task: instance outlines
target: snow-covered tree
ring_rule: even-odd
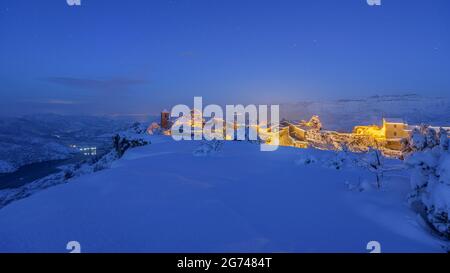
[[[132,124],[128,130],[131,132],[138,134],[142,134],[146,133],[147,129],[147,127],[143,124],[139,122],[136,122]]]
[[[413,151],[419,151],[423,150],[426,146],[426,139],[422,129],[416,128],[414,128],[409,142]]]
[[[438,139],[436,130],[434,128],[428,127],[425,132],[426,132],[425,137],[426,143],[426,147],[432,148],[439,144],[439,139]]]
[[[449,141],[447,133],[442,127],[438,132],[430,127],[414,130],[409,140],[411,147],[412,153],[406,158],[405,163],[412,168],[411,178],[410,180],[413,191],[410,195],[409,200],[412,206],[422,215],[424,219],[434,231],[440,235],[450,239],[450,223],[449,219],[450,209],[450,162]]]
[[[130,148],[141,146],[143,146],[149,144],[149,141],[143,139],[138,137],[129,136],[116,134],[113,138],[113,146],[118,155],[119,158],[122,157],[126,150]]]
[[[375,174],[377,188],[381,188],[384,174],[384,165],[383,156],[380,151],[381,150],[370,148],[368,152],[366,154],[362,161],[366,168],[371,172]]]
[[[439,137],[439,144],[441,148],[441,149],[445,150],[449,150],[450,146],[450,142],[448,133],[445,129],[441,128],[440,127],[438,135]]]

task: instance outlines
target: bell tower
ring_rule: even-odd
[[[161,127],[164,129],[169,129],[169,121],[170,113],[167,111],[165,110],[161,112]]]

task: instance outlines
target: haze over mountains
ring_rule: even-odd
[[[346,131],[351,131],[355,125],[381,124],[382,117],[389,117],[402,118],[409,124],[420,124],[424,123],[435,126],[450,126],[450,99],[442,97],[426,97],[413,94],[406,94],[404,95],[380,96],[372,96],[367,98],[357,99],[348,99],[321,101],[306,101],[289,104],[284,104],[280,106],[280,117],[293,120],[303,119],[308,120],[313,115],[319,115],[324,127],[331,130]]]

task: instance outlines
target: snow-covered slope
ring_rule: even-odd
[[[380,191],[366,185],[363,192],[347,186],[362,181],[367,184],[374,181],[373,173],[349,165],[338,170],[330,163],[338,157],[332,152],[281,147],[277,152],[260,152],[258,145],[245,142],[224,142],[219,151],[201,156],[195,153],[201,143],[197,141],[174,142],[170,137],[154,136],[150,145],[129,150],[109,169],[77,178],[68,183],[49,188],[0,209],[0,252],[66,252],[66,243],[73,240],[80,242],[82,252],[117,252],[215,252],[219,251],[304,252],[367,252],[366,246],[369,241],[380,241],[382,252],[442,252],[441,243],[429,235],[417,221],[416,215],[407,207],[406,196],[409,191],[408,177],[401,172],[386,176],[385,187]],[[398,164],[393,160],[389,164]]]
[[[385,96],[375,96],[359,99],[337,100],[311,101],[307,101],[289,104],[284,104],[280,106],[280,116],[289,119],[300,120],[302,119],[307,120],[314,115],[319,115],[325,129],[350,131],[356,125],[380,124],[383,117],[390,117],[401,118],[410,124],[419,124],[424,123],[439,126],[450,126],[450,99],[441,97],[425,97],[412,94],[407,95]]]

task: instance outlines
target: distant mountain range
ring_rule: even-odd
[[[26,116],[18,118],[6,118],[0,119],[0,173],[16,171],[21,166],[33,163],[51,160],[66,159],[78,151],[69,146],[73,144],[80,146],[86,145],[91,146],[97,146],[111,143],[109,138],[101,136],[125,129],[132,122],[125,119],[115,119],[102,117],[88,116],[67,116],[52,114],[40,114],[38,115]]]
[[[280,105],[280,117],[292,120],[308,120],[313,115],[319,115],[325,129],[335,130],[350,131],[356,125],[381,124],[382,117],[400,118],[409,124],[421,124],[423,123],[435,126],[450,126],[450,98],[438,97],[426,97],[413,94],[407,94],[405,95],[381,96],[376,96],[360,99],[353,99],[310,101],[305,101],[294,103]]]

